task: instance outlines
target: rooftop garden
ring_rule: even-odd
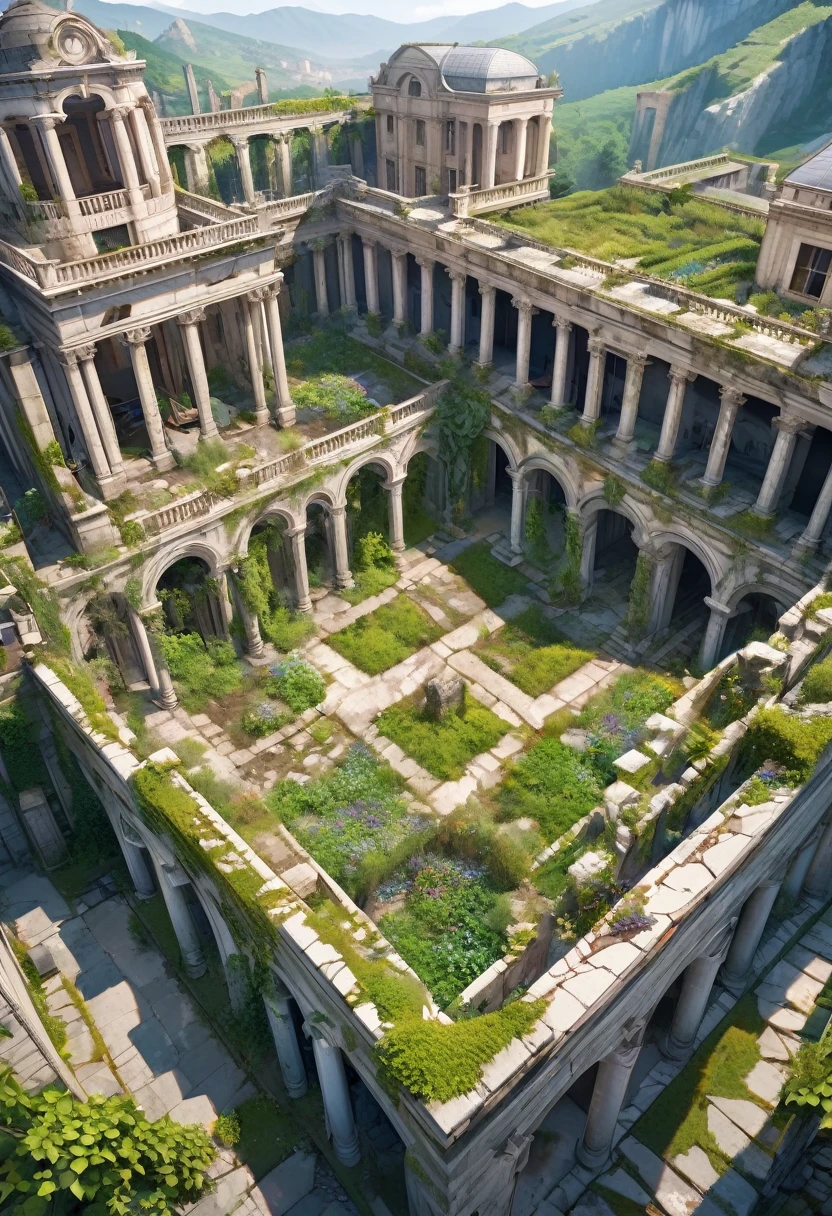
[[[402,594],[328,638],[329,645],[369,675],[375,675],[402,661],[418,650],[440,638],[443,631],[412,599]]]
[[[475,651],[488,666],[510,680],[529,696],[537,697],[547,692],[594,657],[592,652],[575,647],[559,631],[538,605],[532,605],[498,631],[476,644]]]
[[[698,197],[683,189],[668,195],[627,187],[615,186],[599,192],[583,191],[551,202],[514,210],[494,219],[498,224],[561,248],[571,249],[610,262],[626,261],[629,268],[677,282],[709,296],[735,299],[738,289],[751,285],[765,225],[764,220],[746,216]]]
[[[286,364],[291,392],[302,421],[319,419],[327,423],[327,430],[347,425],[386,406],[398,403],[418,394],[425,385],[406,371],[360,343],[340,328],[328,328],[294,340],[286,346]]]

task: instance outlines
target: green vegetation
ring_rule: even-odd
[[[255,1178],[259,1180],[289,1156],[299,1145],[298,1120],[291,1111],[284,1110],[275,1102],[265,1097],[254,1097],[242,1104],[232,1113],[238,1123],[239,1135],[235,1143],[235,1152],[239,1161],[250,1168]]]
[[[131,31],[119,30],[118,35],[127,50],[135,50],[137,58],[148,63],[144,73],[144,80],[149,90],[155,90],[165,97],[168,112],[172,114],[186,114],[191,112],[189,99],[184,81],[183,70],[184,60],[177,55],[162,48],[159,44]],[[198,89],[207,106],[207,79],[211,78],[218,92],[226,91],[232,86],[213,66],[208,70],[195,62],[193,66]]]
[[[705,1149],[715,1169],[722,1173],[732,1164],[722,1151],[707,1128],[708,1095],[763,1104],[746,1086],[744,1079],[761,1058],[757,1039],[765,1025],[757,1010],[754,996],[745,996],[735,1007],[730,1016],[730,1024],[722,1023],[705,1039],[683,1071],[664,1091],[635,1126],[634,1135],[658,1155],[667,1159],[686,1152],[697,1143]]]
[[[502,1010],[479,1018],[443,1025],[435,1021],[420,1021],[415,1018],[407,1019],[386,1034],[378,1046],[378,1054],[390,1072],[418,1097],[445,1102],[474,1089],[481,1078],[484,1065],[515,1038],[527,1034],[545,1007],[544,1001],[529,1002],[519,1001],[506,1006]]]
[[[58,1209],[69,1216],[83,1212],[90,1216],[103,1216],[110,1212],[141,1210],[152,1216],[173,1216],[182,1204],[193,1202],[206,1188],[208,1168],[216,1153],[204,1130],[199,1125],[181,1126],[166,1116],[151,1123],[128,1097],[92,1095],[83,1101],[53,1088],[28,1096],[7,1068],[0,1075],[0,1124],[16,1144],[0,1165],[0,1202],[6,1210],[32,1216]]]
[[[464,548],[449,564],[451,569],[461,576],[486,603],[490,607],[498,607],[511,595],[524,593],[527,586],[525,578],[514,568],[506,566],[491,555],[489,545],[483,541]]]
[[[456,780],[462,777],[469,759],[495,746],[508,729],[508,724],[468,694],[464,696],[462,704],[449,710],[442,719],[436,720],[427,715],[421,698],[403,700],[381,714],[376,723],[381,734],[390,739],[431,774],[441,780]]]
[[[382,592],[395,583],[400,577],[395,565],[395,559],[389,544],[380,532],[368,531],[356,541],[353,561],[355,586],[341,591],[342,597],[354,605]]]
[[[280,521],[268,520],[250,535],[247,554],[239,562],[237,582],[244,602],[250,611],[257,617],[262,636],[280,651],[290,651],[303,643],[314,631],[314,624],[307,615],[294,613],[282,602],[280,592],[275,588],[269,564],[269,552],[279,552],[282,545],[282,529],[286,526]]]
[[[827,1032],[816,1043],[804,1042],[792,1062],[792,1074],[785,1088],[785,1104],[794,1106],[813,1109],[815,1113],[822,1113],[820,1128],[826,1129],[832,1126],[832,1062],[829,1057],[832,1046]],[[829,1009],[830,1003],[827,996],[822,1006]],[[820,996],[817,1004],[822,1004]]]
[[[241,1131],[240,1121],[237,1111],[222,1111],[214,1123],[213,1134],[225,1147],[232,1147],[239,1142]]]
[[[653,489],[670,497],[675,497],[677,493],[677,484],[678,474],[671,464],[653,459],[642,472],[641,477],[642,481]]]
[[[578,752],[553,738],[544,738],[535,744],[511,769],[499,793],[499,803],[505,817],[513,819],[527,817],[536,820],[547,843],[553,841],[601,802],[601,786],[593,769]]]
[[[437,402],[435,417],[438,428],[438,452],[447,472],[447,495],[455,516],[460,517],[463,513],[465,499],[469,489],[474,446],[488,424],[491,411],[491,398],[487,392],[476,389],[456,378],[446,388]]]
[[[708,725],[717,729],[723,729],[731,723],[745,716],[757,701],[757,694],[743,685],[736,669],[730,669],[721,678],[704,708],[702,715]]]
[[[385,359],[351,337],[341,328],[329,328],[316,331],[311,337],[289,344],[286,349],[286,363],[288,375],[295,381],[304,381],[327,377],[351,377],[368,372],[379,382],[380,388],[374,389],[372,394],[382,406],[403,401],[418,394],[424,386],[401,368]],[[293,397],[297,387],[293,384]]]
[[[551,185],[553,197],[558,198],[574,189],[580,191],[604,189],[613,186],[618,178],[629,169],[628,155],[636,101],[637,87],[626,86],[604,92],[580,101],[557,103],[554,115],[555,137],[557,148],[556,173]]]
[[[303,660],[298,654],[294,653],[270,669],[272,678],[267,682],[265,687],[267,694],[272,692],[284,701],[294,713],[298,714],[321,703],[325,697],[326,687],[324,680],[313,666]]]
[[[33,728],[19,701],[17,697],[11,703],[3,706],[0,712],[0,750],[13,791],[17,793],[35,786],[44,784],[47,780],[46,770]]]
[[[588,730],[587,750],[582,757],[591,766],[601,784],[605,785],[617,779],[619,774],[611,761],[642,743],[644,722],[656,712],[664,712],[684,690],[682,685],[668,678],[646,670],[637,670],[619,677],[611,687],[594,696],[574,721],[574,726]]]
[[[41,978],[34,964],[30,959],[28,950],[18,938],[10,934],[9,939],[14,954],[23,972],[32,1002],[49,1038],[59,1053],[64,1054],[67,1038],[66,1025],[62,1018],[51,1013],[49,1009],[47,997]],[[0,1110],[3,1104],[0,1100]]]
[[[779,706],[761,710],[753,719],[743,741],[741,757],[745,771],[756,771],[768,762],[784,767],[788,784],[799,784],[810,777],[821,754],[832,739],[832,719],[821,717],[806,719],[788,713],[784,708]]]
[[[198,712],[212,699],[228,695],[241,689],[242,677],[232,643],[213,639],[206,643],[197,633],[158,633],[156,639],[183,706],[190,712]]]
[[[407,468],[407,475],[402,490],[405,543],[409,546],[417,545],[432,535],[437,530],[437,522],[426,508],[425,499],[428,471],[428,455],[424,452],[419,452],[410,459]]]
[[[765,221],[740,214],[690,195],[671,202],[666,195],[617,186],[601,192],[581,192],[552,202],[505,213],[495,221],[561,248],[572,249],[612,262],[622,258],[638,258],[637,270],[685,284],[698,276],[697,290],[705,290],[701,276],[718,269],[719,292],[708,288],[707,293],[725,295],[731,285],[735,288],[754,277],[748,275],[747,266],[757,261]]]
[[[800,703],[805,704],[817,704],[826,703],[832,700],[832,655],[828,655],[825,659],[811,667],[804,678],[800,691]]]
[[[498,631],[477,644],[475,650],[484,662],[517,685],[522,691],[533,697],[542,695],[594,657],[593,653],[575,647],[562,636],[540,605],[532,605]]]
[[[358,382],[346,376],[333,373],[326,373],[311,378],[292,388],[292,395],[297,409],[318,409],[328,418],[345,425],[377,410],[377,405],[368,398],[366,391]]]
[[[416,651],[440,638],[443,631],[422,609],[404,594],[400,594],[393,601],[380,607],[329,637],[328,644],[367,674],[375,675],[400,662]]]
[[[355,897],[366,896],[381,876],[399,864],[402,842],[425,829],[427,822],[408,813],[406,802],[400,796],[401,782],[389,767],[381,763],[361,744],[355,744],[348,752],[343,764],[325,776],[302,786],[291,780],[280,781],[266,798],[267,805],[336,881]],[[405,854],[416,845],[409,841]]]
[[[807,619],[812,620],[816,619],[818,611],[823,609],[832,608],[832,592],[826,592],[816,597],[810,604],[805,614]]]

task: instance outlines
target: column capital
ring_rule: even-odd
[[[496,285],[488,283],[478,282],[478,294],[483,297],[496,294]]]
[[[534,306],[530,300],[517,297],[512,297],[512,305],[522,314],[530,318],[538,314],[539,310]]]
[[[235,148],[248,148],[249,142],[249,138],[247,135],[233,134],[229,133],[228,137]]]
[[[66,119],[66,115],[49,113],[47,114],[35,114],[28,120],[40,126],[45,130],[53,130],[55,127],[64,123]]]
[[[601,337],[591,336],[587,343],[587,348],[591,356],[597,357],[603,355],[606,350],[606,345],[604,341]]]
[[[76,366],[79,360],[79,353],[78,349],[71,349],[67,350],[60,350],[56,352],[59,362],[65,367],[69,367]]]
[[[149,339],[151,335],[151,327],[148,326],[144,327],[139,327],[126,331],[122,336],[124,344],[130,346],[143,346]]]
[[[389,491],[400,490],[406,479],[406,473],[397,477],[386,480],[382,483],[382,488]]]
[[[130,112],[134,109],[133,105],[120,104],[113,107],[108,110],[103,110],[98,113],[97,117],[99,121],[103,121],[109,118],[117,122],[124,122]]]
[[[355,235],[355,231],[352,229],[345,229],[339,231],[337,235],[339,240],[345,242],[350,240]]]
[[[245,293],[245,297],[247,301],[254,304],[264,302],[270,294],[270,289],[267,287],[258,287]]]
[[[372,238],[365,236],[362,233],[361,238],[363,244],[366,249],[373,249],[378,243],[377,239]]]
[[[290,539],[295,539],[299,536],[304,536],[307,529],[307,525],[305,521],[304,523],[286,529],[285,536]]]
[[[627,356],[627,361],[628,367],[632,367],[643,371],[651,363],[646,352],[638,352]]]
[[[422,268],[430,270],[435,266],[437,260],[424,256],[415,258],[416,264]]]
[[[686,384],[694,381],[697,376],[696,372],[684,367],[677,365],[672,365],[668,374],[669,378],[674,385]]]
[[[709,596],[704,596],[704,604],[712,611],[730,618],[734,613],[734,609],[716,600]]]
[[[456,284],[465,284],[467,277],[467,273],[464,271],[460,271],[450,267],[446,267],[445,270],[452,282]]]
[[[782,414],[773,420],[773,426],[779,431],[788,435],[796,435],[801,429],[807,425],[806,420],[800,418],[794,415],[790,415]]]
[[[573,328],[573,323],[565,318],[556,313],[553,315],[552,326],[555,328],[567,334],[571,332]]]
[[[726,385],[721,385],[719,391],[719,393],[722,404],[729,409],[737,410],[746,403],[747,399],[743,394],[741,390],[735,387]]]
[[[196,308],[189,311],[184,312],[177,317],[177,323],[183,327],[193,326],[206,319],[206,313],[204,308]]]
[[[339,518],[344,515],[347,509],[346,503],[333,505],[329,509],[329,515],[334,518]],[[290,535],[288,529],[286,535]]]
[[[92,361],[95,357],[97,350],[96,345],[92,343],[76,347],[74,352],[78,360],[84,362]]]

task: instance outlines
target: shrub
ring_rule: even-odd
[[[356,381],[348,377],[333,373],[328,373],[311,379],[292,387],[292,397],[298,409],[320,409],[326,417],[344,423],[358,419],[367,414],[375,412],[377,408],[376,404],[369,400],[365,389]]]
[[[358,539],[355,549],[355,565],[358,570],[366,570],[372,568],[389,568],[394,566],[395,562],[393,553],[388,542],[380,532],[370,531]]]
[[[644,482],[653,489],[669,497],[675,497],[677,493],[677,474],[670,464],[653,459],[642,472],[641,477]]]
[[[282,712],[270,702],[266,701],[259,704],[243,713],[241,719],[242,728],[247,733],[258,738],[263,738],[279,730],[293,719],[293,713]]]
[[[221,1112],[215,1122],[213,1131],[216,1139],[226,1147],[233,1147],[239,1142],[241,1133],[240,1120],[235,1110]]]
[[[812,666],[804,678],[800,692],[800,701],[804,704],[818,704],[832,701],[832,654],[822,661]]]
[[[300,713],[320,703],[324,698],[326,690],[325,682],[317,670],[294,653],[270,669],[273,679],[267,683],[267,691],[273,690],[296,713]]]
[[[799,783],[806,780],[811,774],[821,754],[832,739],[832,719],[820,717],[808,719],[789,714],[780,706],[759,711],[751,723],[744,739],[742,752],[744,765],[756,770],[769,761],[779,765]]]
[[[172,678],[178,684],[183,704],[189,711],[199,710],[209,699],[225,696],[237,691],[241,687],[242,678],[233,646],[229,643],[214,639],[205,643],[198,633],[177,634],[162,633],[157,635],[157,641]]]
[[[469,487],[473,446],[488,424],[491,410],[491,399],[488,393],[465,384],[459,380],[453,380],[442,394],[437,403],[435,417],[438,428],[438,451],[447,473],[447,496],[455,511],[459,514]]]
[[[757,701],[757,694],[743,685],[736,670],[732,669],[724,674],[711,695],[703,712],[703,716],[709,725],[717,729],[722,729],[745,715]]]
[[[388,737],[434,776],[441,780],[456,780],[463,776],[467,763],[472,757],[493,747],[508,730],[508,724],[469,696],[461,706],[452,709],[439,721],[426,717],[425,710],[412,703],[401,702],[382,713],[376,723],[381,734]]]
[[[813,1109],[822,1116],[820,1125],[822,1129],[832,1126],[832,1062],[829,1057],[830,1044],[825,1035],[818,1043],[803,1043],[792,1063],[792,1074],[785,1087],[785,1104]]]

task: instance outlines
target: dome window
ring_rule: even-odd
[[[408,84],[408,95],[412,97],[420,97],[422,94],[422,87],[420,81],[414,77],[410,77]]]

